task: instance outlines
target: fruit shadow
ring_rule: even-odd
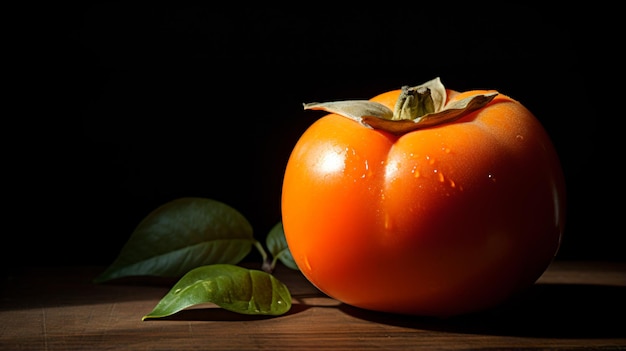
[[[510,336],[557,338],[626,338],[626,286],[585,285],[579,284],[536,284],[527,291],[504,305],[482,312],[446,318],[420,317],[369,311],[343,304],[338,307],[345,313],[354,317],[373,322],[409,328],[447,332]]]
[[[300,299],[292,305],[288,312],[279,316],[257,315],[249,315],[233,312],[217,307],[201,307],[184,310],[158,320],[185,321],[220,321],[225,322],[258,321],[297,315],[313,308],[334,308],[349,316],[374,323],[383,324],[406,328],[454,333],[507,336],[555,338],[626,338],[626,286],[587,285],[581,284],[539,284],[534,285],[524,293],[507,303],[486,311],[446,318],[426,317],[387,313],[362,309],[339,302],[322,304],[313,303],[309,304]],[[325,297],[317,293],[311,297]]]

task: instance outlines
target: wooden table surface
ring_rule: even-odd
[[[91,281],[104,267],[72,267],[30,268],[14,273],[3,282],[0,303],[0,350],[239,350],[319,350],[326,349],[349,350],[389,349],[464,350],[538,349],[579,350],[626,350],[626,262],[593,262],[555,261],[529,292],[523,298],[494,310],[475,315],[447,319],[401,316],[363,310],[342,304],[322,294],[306,281],[300,273],[279,266],[274,275],[289,287],[294,299],[291,310],[285,315],[274,317],[247,316],[229,312],[208,304],[187,309],[167,318],[142,321],[141,317],[151,311],[173,284],[149,280],[95,285]]]

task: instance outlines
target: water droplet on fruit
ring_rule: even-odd
[[[385,213],[384,220],[384,225],[385,229],[389,230],[393,229],[393,224],[389,214],[387,213]]]
[[[438,173],[438,178],[439,182],[442,182],[442,184],[445,180],[443,173],[439,172]]]
[[[369,175],[371,174],[371,172],[369,168],[369,165],[367,160],[365,160],[364,169],[365,167],[363,174],[362,172],[361,178],[364,179]]]
[[[304,259],[305,266],[307,269],[307,270],[311,271],[312,269],[311,265],[307,256],[305,256]]]

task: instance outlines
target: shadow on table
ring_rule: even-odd
[[[163,320],[178,321],[211,321],[230,322],[253,321],[274,319],[282,316],[260,315],[248,315],[230,311],[217,307],[212,307],[208,308],[191,308],[180,311],[172,315],[155,319],[146,319],[146,322]],[[283,315],[286,316],[297,314],[312,307],[310,306],[299,304],[293,304],[289,312]]]
[[[343,312],[354,317],[374,322],[410,328],[460,333],[557,338],[619,338],[626,337],[626,287],[617,286],[563,284],[536,284],[523,296],[495,309],[483,312],[444,319],[390,314],[368,311],[343,304],[339,307]]]

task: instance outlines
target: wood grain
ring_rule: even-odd
[[[171,282],[160,280],[130,280],[98,285],[92,284],[92,280],[104,267],[35,267],[16,272],[3,282],[0,304],[0,350],[239,350],[402,350],[479,350],[483,349],[626,350],[626,263],[555,261],[532,289],[522,296],[497,309],[478,314],[446,319],[438,319],[380,313],[354,308],[327,297],[307,282],[300,273],[280,266],[274,275],[289,286],[294,299],[292,308],[287,314],[276,317],[247,316],[229,312],[209,304],[193,307],[164,319],[141,321],[141,317],[150,311],[169,289]]]

